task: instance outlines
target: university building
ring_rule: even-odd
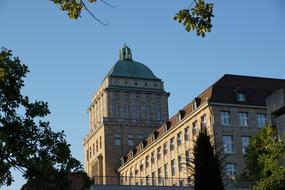
[[[220,144],[219,149],[225,156],[225,179],[233,180],[244,171],[244,158],[250,137],[255,135],[267,122],[266,98],[278,90],[285,87],[285,80],[256,77],[233,75],[226,74],[195,98],[190,103],[180,110],[172,117],[168,119],[168,99],[169,93],[164,91],[163,81],[155,76],[148,67],[140,63],[133,61],[130,49],[125,45],[120,51],[118,61],[107,75],[93,98],[89,108],[90,124],[89,134],[84,138],[84,167],[89,176],[94,178],[96,184],[118,183],[124,185],[145,185],[166,186],[181,185],[186,186],[192,183],[191,173],[186,166],[191,157],[191,151],[198,133],[204,127],[212,137],[213,144]],[[113,176],[118,176],[115,181]]]
[[[117,169],[120,165],[120,158],[126,154],[153,131],[160,126],[163,122],[168,120],[168,101],[169,93],[164,91],[164,84],[162,80],[156,77],[148,67],[141,63],[133,61],[130,48],[125,45],[120,49],[118,62],[113,66],[104,79],[101,85],[92,99],[91,104],[88,109],[90,120],[89,132],[85,138],[83,143],[84,147],[84,168],[90,177],[99,176],[95,180],[96,183],[112,183],[114,179],[113,176],[118,176]]]

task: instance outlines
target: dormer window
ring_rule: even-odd
[[[178,122],[182,121],[181,120],[181,116],[179,112],[176,116],[177,123]]]
[[[184,110],[180,110],[176,116],[177,122],[180,122],[183,118],[185,114],[185,111]]]
[[[192,105],[192,109],[193,111],[197,109],[197,105],[196,100]]]
[[[121,158],[120,161],[121,161],[121,165],[124,165],[124,158]]]
[[[142,142],[141,144],[140,142],[140,145],[139,146],[141,151],[142,151],[144,147]]]
[[[196,97],[198,98],[195,98],[193,103],[192,104],[192,111],[196,110],[198,107],[200,102],[200,98]]]
[[[163,131],[165,134],[168,130],[168,127],[166,123],[163,125]]]
[[[158,133],[156,131],[152,133],[151,136],[151,142],[155,141],[156,137],[156,133]]]
[[[237,92],[239,93],[236,93],[236,100],[240,102],[245,102],[246,100],[246,94],[241,92]]]

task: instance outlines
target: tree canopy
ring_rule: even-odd
[[[277,131],[275,127],[266,126],[254,137],[252,137],[249,145],[247,149],[246,162],[246,166],[245,175],[248,179],[253,181],[257,181],[253,188],[255,190],[274,190],[285,189],[285,168],[284,164],[285,148],[285,142],[277,140]]]
[[[213,3],[206,3],[205,0],[190,0],[190,6],[186,9],[179,10],[178,13],[175,14],[174,19],[185,26],[186,31],[190,32],[191,31],[196,31],[197,36],[205,37],[206,32],[211,32],[212,25],[211,20],[213,16],[214,18],[213,11]],[[76,19],[80,18],[82,10],[86,10],[92,17],[104,25],[106,25],[91,12],[88,8],[84,0],[49,0],[54,2],[57,5],[59,5],[62,11],[66,11],[70,19]],[[89,3],[94,3],[100,1],[109,6],[113,6],[109,4],[104,0],[88,0]]]
[[[12,168],[20,171],[27,180],[26,189],[68,189],[70,183],[66,176],[71,172],[82,173],[82,167],[79,161],[72,157],[70,149],[65,139],[64,132],[53,132],[50,127],[48,122],[43,118],[50,113],[46,102],[40,101],[30,101],[29,97],[22,95],[21,91],[24,84],[24,79],[29,71],[27,66],[21,63],[18,57],[12,57],[12,51],[3,48],[0,53],[0,69],[1,73],[0,82],[0,172],[0,187],[4,185],[11,185],[13,178],[11,171]]]

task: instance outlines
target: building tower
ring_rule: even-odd
[[[116,170],[120,165],[120,158],[127,153],[144,138],[168,119],[168,101],[169,93],[164,90],[163,81],[155,76],[151,70],[143,64],[133,60],[130,48],[125,44],[119,51],[119,61],[113,66],[104,79],[101,85],[92,99],[91,104],[88,109],[90,121],[89,132],[83,141],[84,149],[84,168],[88,175],[94,178],[96,184],[106,184],[114,182],[114,178],[101,176],[117,176]]]

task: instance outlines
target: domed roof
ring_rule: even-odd
[[[120,49],[119,54],[119,60],[112,68],[109,72],[106,77],[112,76],[116,77],[120,77],[135,78],[143,79],[160,80],[160,79],[156,77],[153,73],[147,66],[143,64],[132,60],[132,57],[130,48],[125,44],[123,48]]]

